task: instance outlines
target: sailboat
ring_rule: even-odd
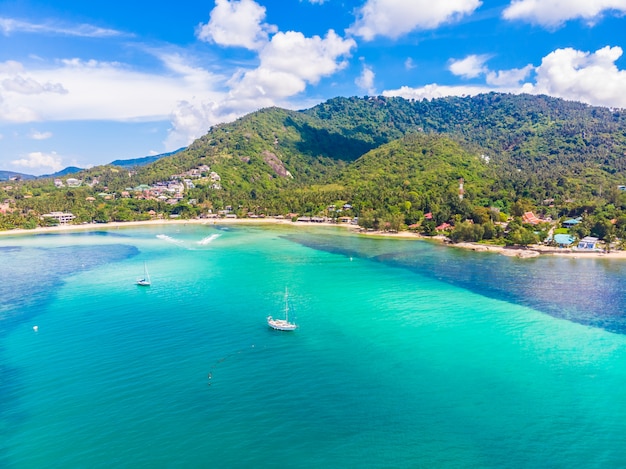
[[[289,322],[288,315],[289,308],[288,305],[288,292],[286,288],[285,293],[285,319],[274,319],[271,315],[267,317],[267,322],[270,327],[277,330],[287,331],[291,331],[296,329],[296,324]]]
[[[136,282],[137,285],[142,286],[150,286],[151,282],[149,274],[147,268],[145,261],[144,263],[144,275],[142,278],[138,278]]]

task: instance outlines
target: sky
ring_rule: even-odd
[[[626,109],[626,0],[220,0],[169,2],[82,0],[39,1],[29,0],[0,0],[0,169],[35,175],[49,174],[70,166],[86,168],[111,162],[163,153],[187,146],[217,124],[230,121],[264,107],[275,106],[296,110],[309,108],[336,96],[399,96],[417,100],[492,92],[543,94],[600,106]]]

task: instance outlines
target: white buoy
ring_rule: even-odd
[[[38,331],[38,327],[36,324],[34,327],[33,325],[33,330],[36,331]]]

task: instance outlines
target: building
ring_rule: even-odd
[[[563,227],[567,228],[571,228],[581,223],[582,220],[579,216],[578,218],[565,220],[562,224]]]
[[[522,217],[523,222],[528,224],[535,225],[539,224],[541,220],[538,219],[535,214],[531,211],[532,212],[525,212]]]
[[[44,218],[52,218],[56,220],[61,224],[66,224],[70,222],[74,219],[77,218],[70,212],[50,212],[52,213],[44,214],[41,216]]]
[[[554,235],[554,242],[560,247],[568,247],[572,245],[574,243],[575,239],[572,235],[566,234],[558,234]]]
[[[579,242],[576,249],[583,250],[595,250],[599,238],[589,236],[582,238]]]

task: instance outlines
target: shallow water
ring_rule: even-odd
[[[277,227],[180,225],[0,239],[2,261],[0,320],[0,467],[295,467],[620,467],[626,460],[623,442],[626,431],[626,350],[623,285],[626,265],[619,261],[547,258],[517,260],[493,254],[459,251],[424,242],[364,238],[333,229]],[[268,329],[266,315],[282,315],[284,288],[289,287],[290,315],[300,327],[292,334]],[[133,284],[147,262],[153,285],[144,289]]]

